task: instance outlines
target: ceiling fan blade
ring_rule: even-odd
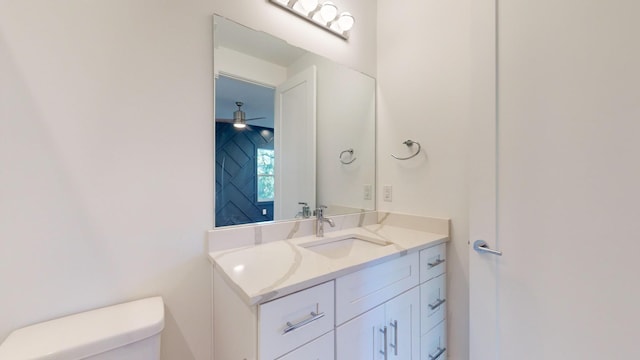
[[[216,118],[215,121],[218,122],[230,123],[234,123],[234,119],[228,119],[220,118]]]
[[[266,119],[266,117],[255,117],[257,118],[253,118],[245,119],[245,121],[249,121],[256,120]]]

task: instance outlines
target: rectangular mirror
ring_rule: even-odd
[[[256,31],[223,17],[214,15],[215,129],[215,227],[310,217],[317,205],[327,205],[326,215],[355,213],[375,209],[375,79],[316,54],[290,45],[283,40],[263,32]]]

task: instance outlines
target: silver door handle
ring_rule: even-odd
[[[480,253],[488,253],[500,256],[504,255],[501,251],[494,250],[489,248],[488,244],[483,240],[476,240],[473,245],[474,250]]]
[[[320,313],[310,312],[310,317],[297,323],[293,324],[290,322],[286,323],[287,327],[283,330],[283,334],[286,334],[299,328],[312,322],[322,318],[326,315],[325,314],[324,312]]]

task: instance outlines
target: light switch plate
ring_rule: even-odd
[[[363,190],[364,200],[371,200],[372,198],[372,185],[370,184],[364,184]]]
[[[390,185],[384,185],[383,188],[383,200],[386,202],[392,202],[392,186]]]

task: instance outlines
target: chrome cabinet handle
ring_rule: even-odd
[[[287,327],[283,330],[283,334],[286,334],[299,328],[312,322],[322,318],[325,316],[325,312],[319,313],[311,312],[310,317],[297,323],[293,324],[289,322],[286,323]]]
[[[428,304],[428,305],[431,310],[435,310],[436,309],[446,302],[446,299],[437,299],[435,303],[431,304]]]
[[[398,327],[397,320],[394,320],[394,321],[390,323],[390,325],[394,330],[394,343],[389,345],[390,347],[394,349],[394,355],[397,356],[398,356]]]
[[[429,359],[431,360],[435,360],[439,358],[446,350],[446,346],[445,348],[442,348],[438,347],[437,350],[438,350],[436,354],[434,355],[429,354]]]
[[[378,330],[384,334],[384,350],[379,350],[380,354],[384,355],[384,359],[386,360],[388,359],[387,336],[387,326],[384,326],[384,328]]]
[[[474,250],[480,253],[488,253],[493,254],[498,256],[502,256],[504,254],[500,251],[494,250],[489,248],[488,244],[483,240],[476,240],[473,245]]]
[[[427,263],[428,267],[431,268],[435,267],[445,262],[447,260],[443,259],[437,259],[435,262],[431,263],[432,262]]]

